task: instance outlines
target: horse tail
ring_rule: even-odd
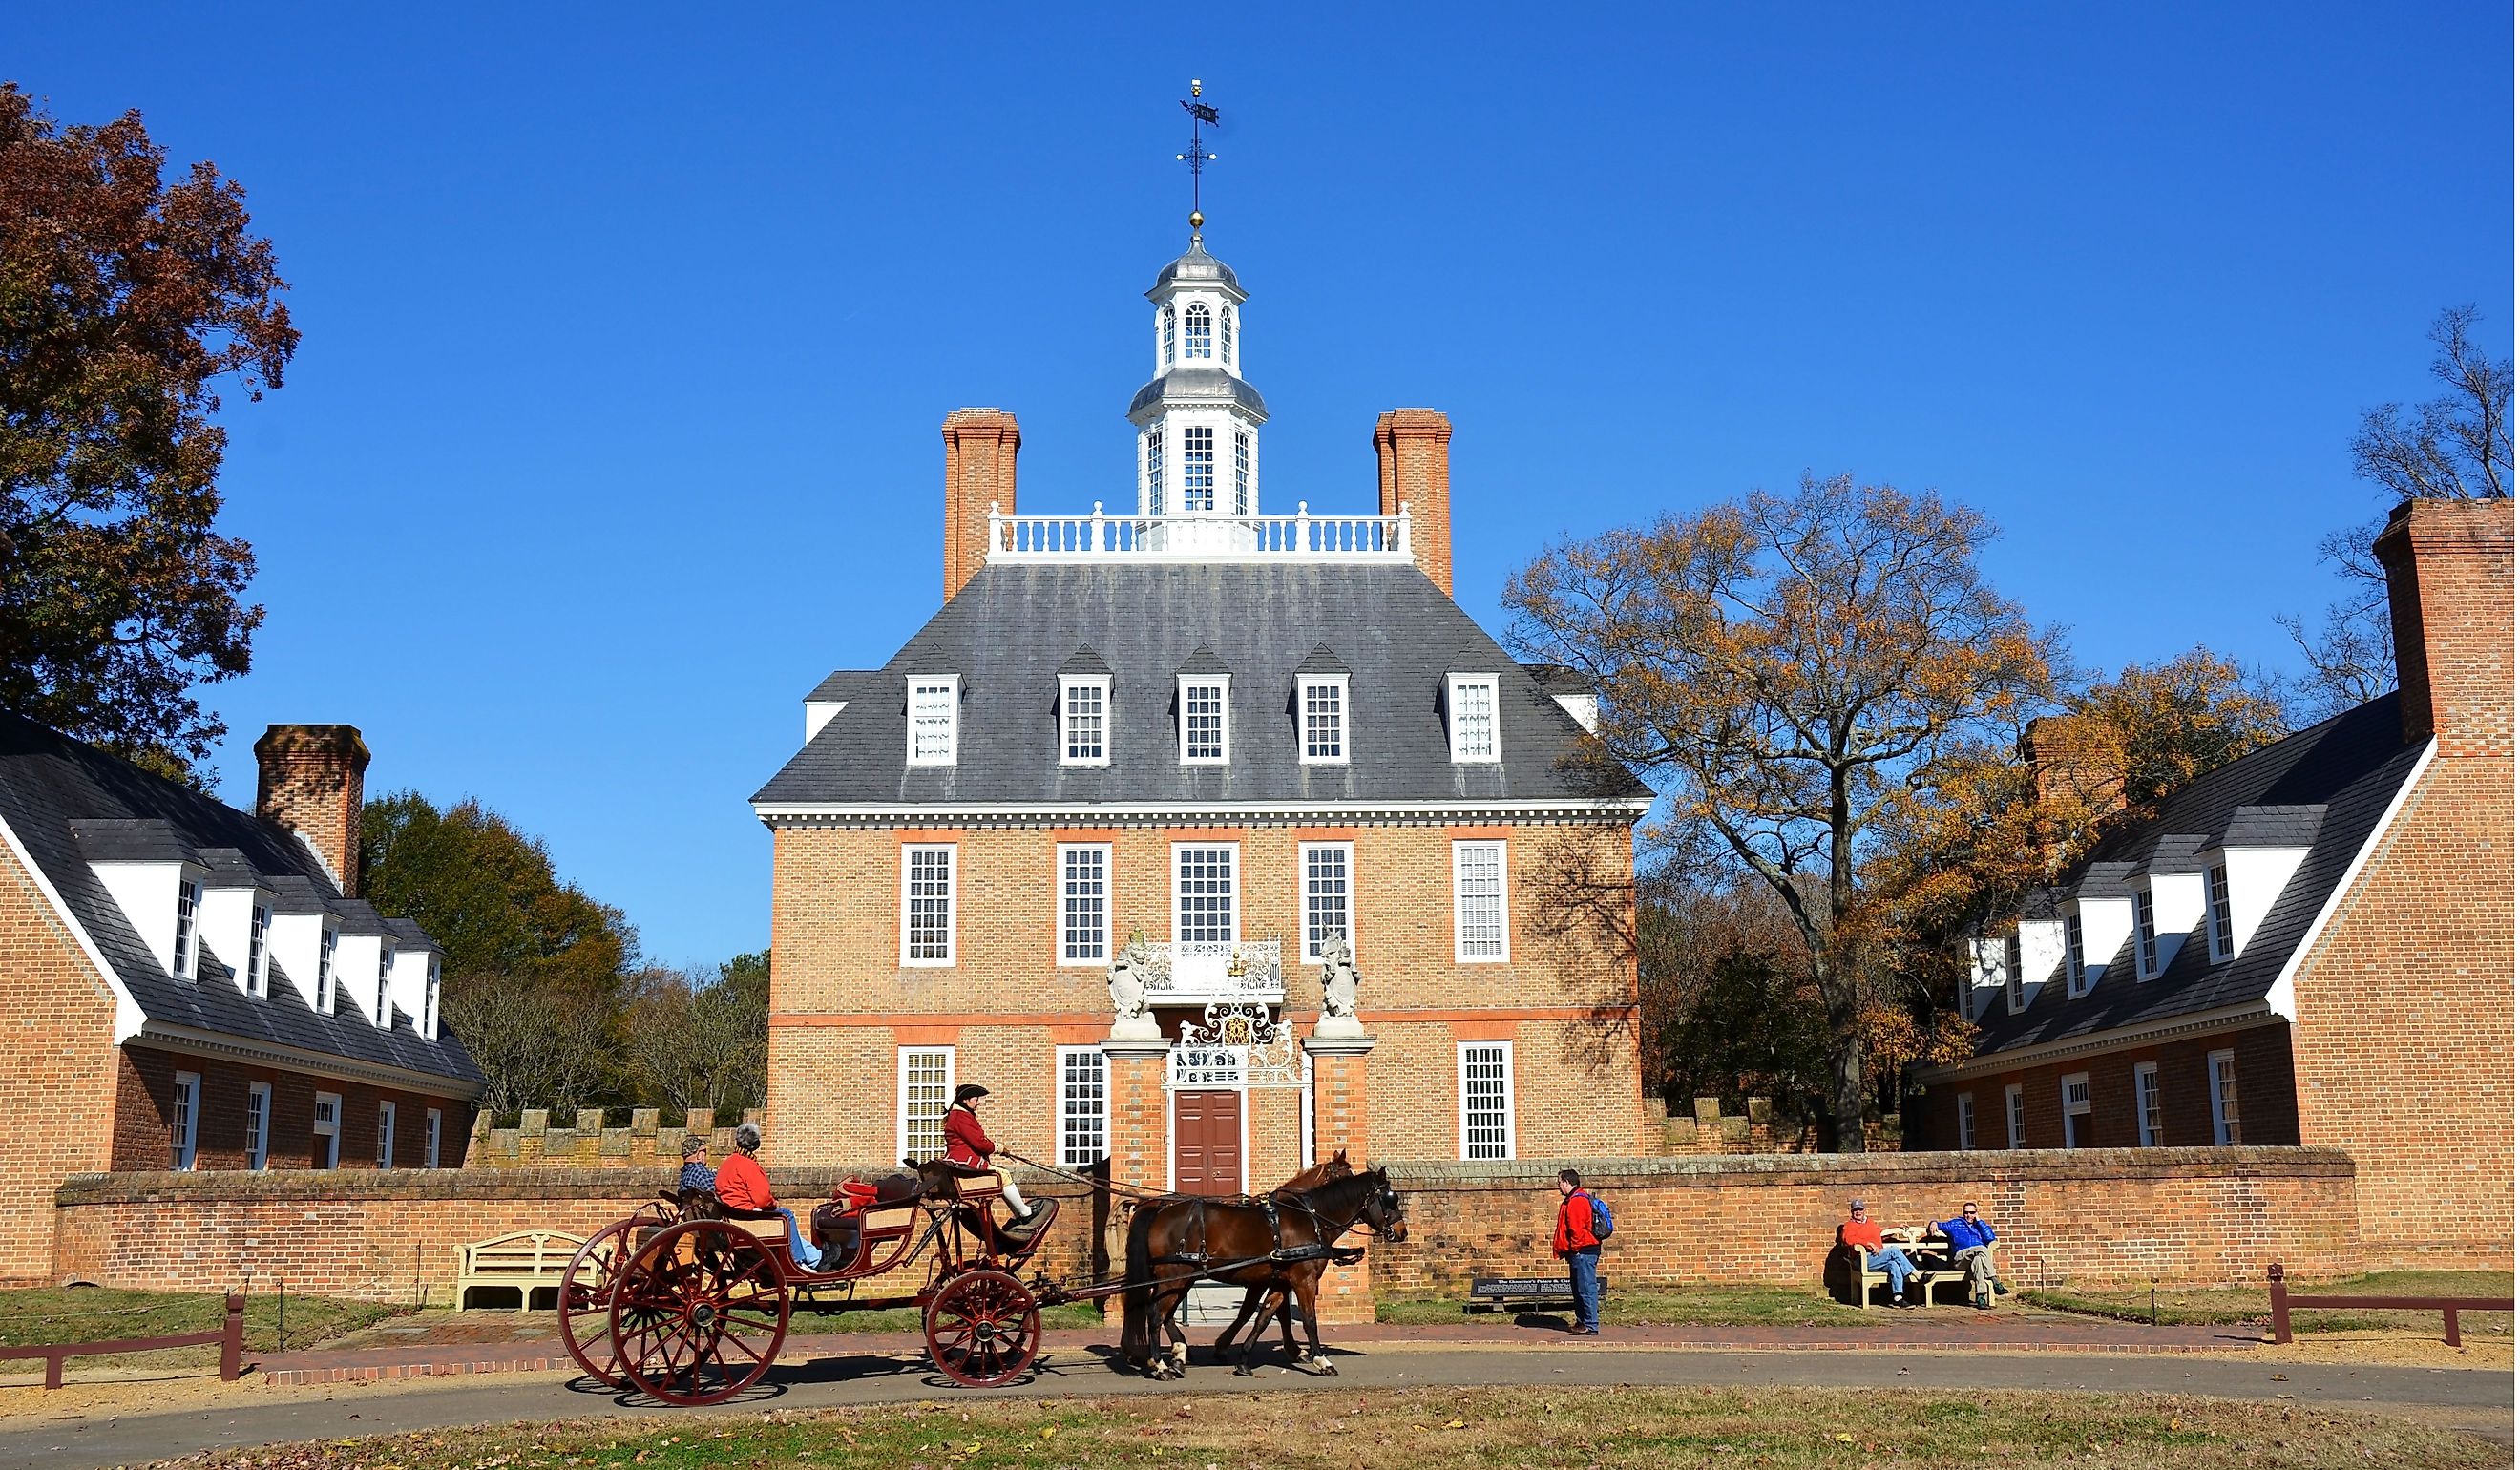
[[[1132,1214],[1126,1236],[1124,1280],[1129,1283],[1123,1293],[1124,1317],[1120,1348],[1124,1361],[1134,1366],[1144,1366],[1151,1359],[1153,1341],[1151,1303],[1153,1291],[1151,1233],[1154,1216],[1160,1212],[1157,1206],[1142,1206]]]

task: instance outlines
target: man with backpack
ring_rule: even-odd
[[[1557,1188],[1561,1198],[1552,1238],[1552,1252],[1567,1263],[1576,1303],[1576,1322],[1570,1330],[1574,1335],[1599,1335],[1600,1281],[1598,1271],[1601,1241],[1613,1231],[1607,1204],[1584,1189],[1578,1172],[1568,1168],[1558,1173]]]

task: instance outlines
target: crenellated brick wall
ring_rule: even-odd
[[[712,1109],[691,1109],[681,1127],[662,1128],[658,1108],[632,1109],[627,1127],[607,1127],[604,1109],[580,1109],[569,1124],[553,1128],[549,1110],[524,1109],[516,1128],[496,1128],[486,1114],[476,1121],[472,1145],[462,1158],[466,1168],[497,1170],[545,1167],[680,1170],[682,1139],[695,1133],[707,1138],[712,1166],[734,1150],[736,1124],[718,1126]],[[745,1109],[737,1122],[762,1123],[760,1109]]]

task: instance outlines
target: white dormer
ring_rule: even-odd
[[[809,743],[831,720],[847,707],[847,700],[819,700],[809,699],[804,702],[805,732],[805,740]]]
[[[2239,957],[2245,950],[2306,858],[2324,811],[2323,806],[2240,808],[2216,845],[2199,855],[2206,866],[2205,892],[2210,953],[2217,961]]]
[[[330,914],[318,912],[276,913],[271,923],[272,956],[309,1008],[321,1013],[332,1013],[334,997],[328,990],[327,979],[338,979],[338,921]]]
[[[1598,692],[1590,690],[1552,693],[1552,697],[1587,734],[1597,734],[1599,721],[1599,701]]]
[[[392,1006],[411,1017],[414,1032],[426,1039],[433,1039],[429,1027],[434,1019],[433,988],[439,965],[439,956],[425,946],[401,944],[395,948],[390,991]]]
[[[196,978],[201,941],[200,920],[201,884],[207,871],[200,866],[182,861],[112,861],[92,863],[90,867],[159,966],[167,975],[186,980]]]
[[[2077,998],[2095,987],[2117,956],[2125,949],[2135,929],[2134,902],[2128,895],[2080,896],[2065,905],[2068,927],[2068,961],[2070,966],[2074,945],[2070,942],[2078,929],[2081,958],[2081,975],[2068,975],[2068,996]]]
[[[1500,762],[1502,746],[1498,675],[1491,673],[1453,672],[1446,677],[1446,702],[1451,759],[1456,764]]]
[[[1958,1002],[1960,1014],[1974,1023],[2006,994],[2008,975],[2007,961],[2008,942],[2002,938],[1972,938],[1961,941],[1961,972]]]
[[[380,982],[389,979],[394,942],[390,936],[375,933],[342,932],[338,935],[334,964],[338,977],[336,1010],[352,1010],[380,1026],[389,1024],[389,1013],[380,1018],[380,1000],[389,987]],[[341,1005],[339,998],[347,998],[347,1006]]]
[[[201,936],[208,951],[230,968],[232,982],[248,997],[267,996],[270,956],[269,931],[275,894],[241,874],[214,872],[203,886],[201,907]]]
[[[913,766],[952,766],[957,764],[959,748],[960,675],[950,674],[913,674],[907,680],[906,762]]]
[[[2066,957],[2066,922],[2061,918],[2023,918],[2018,925],[2016,941],[2022,1007],[2026,1009],[2036,999],[2048,978],[2059,973]]]
[[[2164,973],[2175,960],[2187,936],[2196,929],[2205,910],[2205,877],[2201,869],[2142,874],[2134,879],[2138,979],[2148,981]]]

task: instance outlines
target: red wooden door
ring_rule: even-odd
[[[1185,1194],[1229,1195],[1244,1192],[1241,1093],[1234,1091],[1185,1091],[1174,1092],[1174,1189]]]

